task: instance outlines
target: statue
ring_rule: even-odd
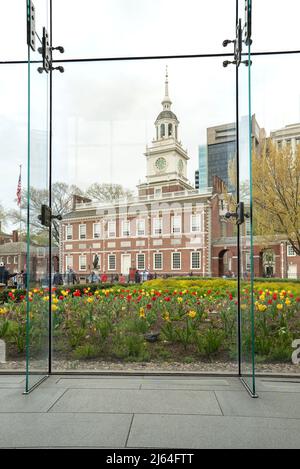
[[[99,263],[99,258],[97,254],[96,254],[94,259],[93,264],[94,269],[98,269]]]

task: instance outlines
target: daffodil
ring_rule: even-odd
[[[139,311],[139,314],[140,318],[145,318],[145,311],[143,307],[141,307]]]
[[[278,305],[277,303],[277,308],[278,310],[282,310],[283,308],[283,306],[280,302]]]

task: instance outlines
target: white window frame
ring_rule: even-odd
[[[7,265],[9,265],[11,264],[11,256],[7,256],[7,263],[6,261]]]
[[[202,255],[201,251],[192,251],[190,257],[190,266],[192,271],[195,270],[201,270],[202,258],[201,253]],[[193,264],[193,255],[194,255],[197,254],[199,259],[199,265],[198,267],[194,267]]]
[[[161,270],[163,270],[163,253],[161,252],[155,252],[157,253],[153,253],[153,265],[154,271]],[[161,267],[157,267],[156,260],[156,256],[160,256],[161,260]]]
[[[137,237],[141,236],[145,236],[145,219],[137,219],[136,226],[136,235]],[[140,230],[139,224],[141,223],[143,228],[141,229]]]
[[[65,232],[65,237],[66,241],[74,240],[73,239],[73,225],[69,224],[70,225],[66,225]],[[70,234],[69,235],[68,230],[70,230]]]
[[[114,254],[109,254],[108,257],[108,271],[116,271],[116,255]],[[114,258],[114,268],[111,268],[110,261],[111,258]]]
[[[251,254],[250,252],[246,252],[245,255],[245,268],[247,272],[251,271]],[[228,269],[231,270],[231,269],[232,268]]]
[[[296,253],[293,248],[291,244],[288,244],[287,247],[287,256],[290,257],[295,257],[296,255]]]
[[[122,232],[122,237],[129,237],[131,232],[130,228],[131,228],[130,220],[122,220],[121,225],[121,230],[122,228],[121,234]]]
[[[116,221],[112,220],[108,221],[107,234],[108,232],[108,238],[116,238]],[[111,228],[112,226],[113,228],[113,229]]]
[[[66,263],[66,270],[68,267],[73,268],[73,256],[71,255],[66,255],[65,261]],[[71,261],[71,262],[68,261],[72,260]]]
[[[82,272],[87,270],[87,256],[85,254],[81,254],[79,257],[79,271],[83,271]],[[85,258],[85,262],[84,264],[85,268],[82,268],[82,262],[81,262],[83,258]]]
[[[190,224],[191,222],[190,231],[192,233],[197,233],[201,232],[201,214],[193,214],[191,215]],[[198,224],[196,225],[193,224],[194,219],[198,219]],[[195,228],[197,229],[194,229]]]
[[[18,256],[14,256],[14,264],[18,264]]]
[[[95,222],[97,223],[93,223],[93,239],[100,239],[101,237],[101,223],[99,222]],[[98,233],[95,229],[96,226],[100,227],[99,228]]]
[[[172,270],[174,270],[178,271],[182,269],[182,256],[180,251],[175,251],[171,253],[171,266]],[[178,268],[179,267],[174,267],[174,257],[175,255],[179,255],[180,263],[180,267]]]
[[[155,236],[159,236],[163,234],[163,218],[161,217],[155,217],[157,218],[153,218],[153,235]]]
[[[87,229],[86,224],[80,224],[79,227],[79,240],[86,240],[87,238]],[[84,228],[83,233],[81,233],[81,229]]]
[[[145,253],[138,253],[136,256],[136,262],[137,270],[145,270]],[[139,263],[139,258],[142,257],[143,257],[143,263],[141,267]]]
[[[172,217],[171,226],[172,230],[172,234],[181,234],[182,232],[182,219],[181,215],[175,215],[173,216]],[[179,221],[178,226],[176,226],[175,220]]]

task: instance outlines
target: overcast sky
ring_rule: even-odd
[[[190,157],[189,176],[192,182],[198,159],[198,145],[206,143],[206,127],[234,121],[235,115],[235,76],[233,67],[223,68],[221,58],[65,64],[65,74],[54,74],[54,137],[53,141],[54,179],[76,184],[84,188],[94,182],[114,182],[133,188],[145,177],[145,147],[154,138],[154,122],[160,110],[164,91],[165,65],[169,67],[170,94],[175,112],[180,122],[180,138]],[[54,44],[66,47],[65,58],[210,53],[223,53],[222,40],[234,36],[235,0],[74,0],[53,0],[54,20]],[[19,164],[23,162],[25,174],[27,154],[26,136],[27,118],[27,68],[23,65],[3,65],[0,69],[0,143],[1,183],[0,202],[6,207],[14,206]],[[300,59],[298,55],[254,58],[252,70],[252,108],[260,125],[269,131],[300,120],[300,87],[299,83]],[[300,5],[299,0],[254,0],[253,37],[253,51],[300,49],[299,23]],[[32,183],[41,188],[46,182],[46,127],[47,90],[46,76],[38,75],[35,64],[31,69],[32,115]],[[26,59],[27,51],[25,41],[24,0],[11,0],[6,2],[0,22],[0,60]],[[46,22],[45,6],[47,0],[35,0],[38,32]],[[247,78],[246,69],[241,74],[241,91],[244,96],[244,110],[246,114]]]

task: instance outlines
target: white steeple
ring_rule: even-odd
[[[166,111],[170,110],[172,103],[172,102],[169,96],[169,90],[168,73],[168,66],[166,66],[165,92],[165,96],[162,102],[163,108],[163,110],[167,110]]]

